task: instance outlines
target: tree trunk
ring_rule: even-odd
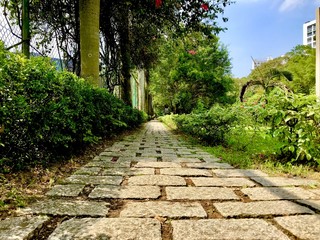
[[[80,48],[81,70],[81,76],[89,81],[92,85],[97,86],[101,86],[99,75],[99,27],[100,5],[100,0],[80,0],[79,8],[80,16]]]
[[[132,106],[132,100],[131,85],[130,81],[131,77],[130,71],[131,67],[130,50],[129,27],[129,11],[128,6],[124,6],[123,11],[124,13],[121,15],[123,16],[121,29],[120,30],[120,47],[121,55],[122,67],[121,71],[122,77],[122,100],[127,104],[131,106]]]

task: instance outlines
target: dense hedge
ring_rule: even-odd
[[[68,72],[58,72],[48,59],[38,58],[25,59],[23,56],[5,51],[2,43],[0,42],[0,159],[0,171],[11,169],[19,169],[38,164],[45,164],[76,152],[82,149],[89,144],[95,143],[101,138],[138,125],[143,122],[143,114],[137,110],[131,108],[105,90],[92,87],[85,81]]]
[[[225,144],[226,140],[226,136],[230,130],[232,126],[239,118],[236,113],[232,109],[227,107],[223,107],[217,104],[212,107],[209,111],[205,111],[196,113],[177,115],[173,115],[173,120],[176,124],[177,128],[181,131],[197,138],[201,141],[206,143],[210,145],[214,145]]]

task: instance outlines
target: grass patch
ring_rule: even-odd
[[[282,143],[266,133],[266,129],[262,128],[243,128],[239,127],[237,128],[233,128],[227,137],[227,144],[224,146],[220,145],[216,146],[204,146],[195,138],[189,135],[180,134],[184,140],[198,147],[202,147],[205,151],[221,159],[222,162],[228,163],[237,168],[244,169],[260,169],[272,176],[306,177],[318,180],[320,180],[320,174],[318,169],[305,165],[294,165],[290,163],[281,163],[275,156],[275,154],[282,145]],[[159,119],[172,129],[178,131],[170,115]]]

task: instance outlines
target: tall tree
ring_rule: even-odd
[[[100,39],[99,34],[99,28],[100,6],[100,0],[81,0],[79,5],[80,9],[80,46],[81,72],[81,76],[85,78],[95,86],[101,86],[99,75],[99,43]]]
[[[217,37],[213,36],[209,37],[199,32],[194,32],[178,39],[164,39],[161,48],[161,59],[156,68],[152,73],[151,82],[151,86],[154,103],[156,108],[163,109],[168,105],[174,113],[188,113],[201,104],[201,105],[209,108],[213,103],[224,103],[235,100],[229,97],[228,92],[233,90],[233,81],[231,77],[231,65],[227,50],[221,46]]]

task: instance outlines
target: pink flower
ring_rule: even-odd
[[[194,50],[189,50],[188,53],[192,55],[196,55],[194,54],[198,53]]]
[[[201,3],[201,7],[204,11],[208,11],[209,9],[209,7],[207,3],[203,3],[202,5]]]
[[[160,8],[162,4],[162,0],[155,0],[155,4],[156,8]]]

